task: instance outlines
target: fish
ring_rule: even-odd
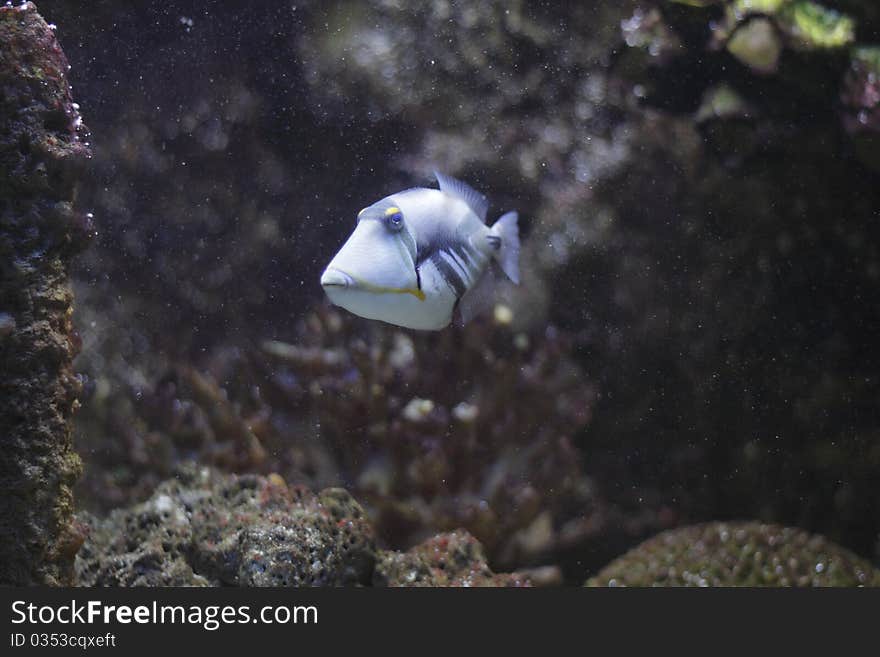
[[[440,330],[448,326],[456,313],[463,325],[491,305],[495,294],[495,265],[516,285],[520,282],[519,262],[520,242],[517,211],[505,212],[491,227],[486,225],[488,199],[464,182],[434,171],[440,189],[420,187],[407,189],[387,196],[359,211],[354,231],[322,272],[320,282],[331,303],[362,317],[416,330]]]

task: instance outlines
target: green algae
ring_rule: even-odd
[[[733,10],[739,14],[752,13],[759,13],[774,14],[787,4],[791,0],[735,0],[732,5]]]
[[[791,36],[799,40],[803,47],[810,49],[839,48],[853,43],[855,39],[855,21],[849,16],[809,0],[800,0],[789,4],[779,10],[779,15],[781,27],[789,32]]]

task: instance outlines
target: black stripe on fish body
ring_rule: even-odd
[[[476,265],[481,270],[484,268],[489,259],[488,254],[474,246],[470,241],[466,241],[461,246]]]
[[[465,247],[461,246],[456,249],[455,255],[457,255],[464,264],[469,277],[469,289],[477,284],[487,267],[489,258],[485,255],[474,251],[475,257],[473,257]]]
[[[416,265],[418,266],[427,260],[432,259],[440,250],[448,249],[453,242],[444,236],[427,242],[417,243]]]
[[[429,257],[431,261],[457,297],[461,297],[467,289],[467,285],[460,274],[453,265],[442,256],[443,251],[439,251]]]
[[[464,243],[456,247],[456,254],[459,255],[473,273],[477,274],[484,268],[487,258],[468,243]]]
[[[458,275],[464,283],[465,289],[469,289],[473,281],[473,275],[470,269],[462,259],[456,254],[454,247],[450,247],[439,252],[440,257],[446,261]]]
[[[472,284],[474,277],[474,272],[473,268],[469,263],[459,252],[455,247],[445,252],[451,262],[468,285]]]

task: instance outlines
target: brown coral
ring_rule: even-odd
[[[799,529],[755,522],[710,523],[666,531],[640,545],[614,561],[588,581],[587,585],[614,586],[854,586],[863,585],[880,586],[880,572],[867,561],[821,536],[811,534]]]
[[[264,345],[271,394],[298,401],[319,426],[321,437],[330,445],[345,479],[370,509],[380,533],[401,546],[431,533],[464,527],[474,534],[495,558],[506,564],[519,563],[553,547],[562,523],[590,512],[591,490],[571,439],[589,420],[595,391],[570,360],[571,339],[549,327],[542,333],[517,333],[495,321],[479,321],[465,328],[427,335],[346,319],[333,310],[321,310],[305,323],[299,346],[286,351],[276,343]],[[530,545],[523,534],[536,523],[548,525],[545,535]]]
[[[437,535],[403,553],[397,552],[385,552],[380,555],[373,576],[374,585],[398,587],[439,586],[466,587],[519,587],[531,585],[529,577],[522,573],[493,574],[487,565],[481,545],[467,532],[457,531],[447,534]]]
[[[484,544],[492,558],[503,565],[527,563],[558,548],[563,535],[567,546],[582,540],[597,499],[571,440],[589,421],[595,391],[571,360],[572,339],[551,328],[539,333],[519,333],[496,321],[482,320],[467,327],[427,336],[353,318],[322,306],[303,321],[293,342],[267,341],[255,350],[219,350],[199,373],[188,367],[173,368],[150,389],[118,391],[88,410],[88,440],[107,451],[94,453],[95,465],[86,480],[85,494],[113,502],[145,495],[178,461],[191,457],[231,472],[280,470],[289,480],[320,486],[346,485],[364,502],[380,536],[394,546],[407,547],[436,532],[465,528]]]
[[[326,586],[368,583],[375,559],[375,546],[372,532],[359,505],[343,491],[325,491],[317,495],[301,487],[288,487],[278,475],[233,477],[190,464],[176,471],[177,477],[162,484],[148,501],[125,510],[119,509],[103,520],[84,518],[91,526],[91,533],[77,561],[80,584],[98,586],[236,585],[241,586]]]

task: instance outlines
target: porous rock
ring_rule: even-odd
[[[241,586],[337,586],[369,583],[376,554],[373,534],[359,505],[343,491],[335,490],[316,495],[301,487],[290,487],[278,476],[229,476],[190,465],[179,470],[178,477],[161,484],[150,499],[127,510],[117,510],[104,519],[88,518],[92,530],[78,558],[80,584],[98,586],[232,585]]]
[[[79,344],[71,326],[72,296],[68,273],[71,257],[86,243],[89,219],[73,210],[76,187],[89,153],[85,131],[66,78],[68,63],[52,31],[31,2],[0,7],[0,491],[0,585],[63,585],[72,583],[74,556],[83,539],[79,527],[73,520],[73,485],[80,472],[80,461],[72,447],[70,419],[77,406],[80,385],[71,365]]]

